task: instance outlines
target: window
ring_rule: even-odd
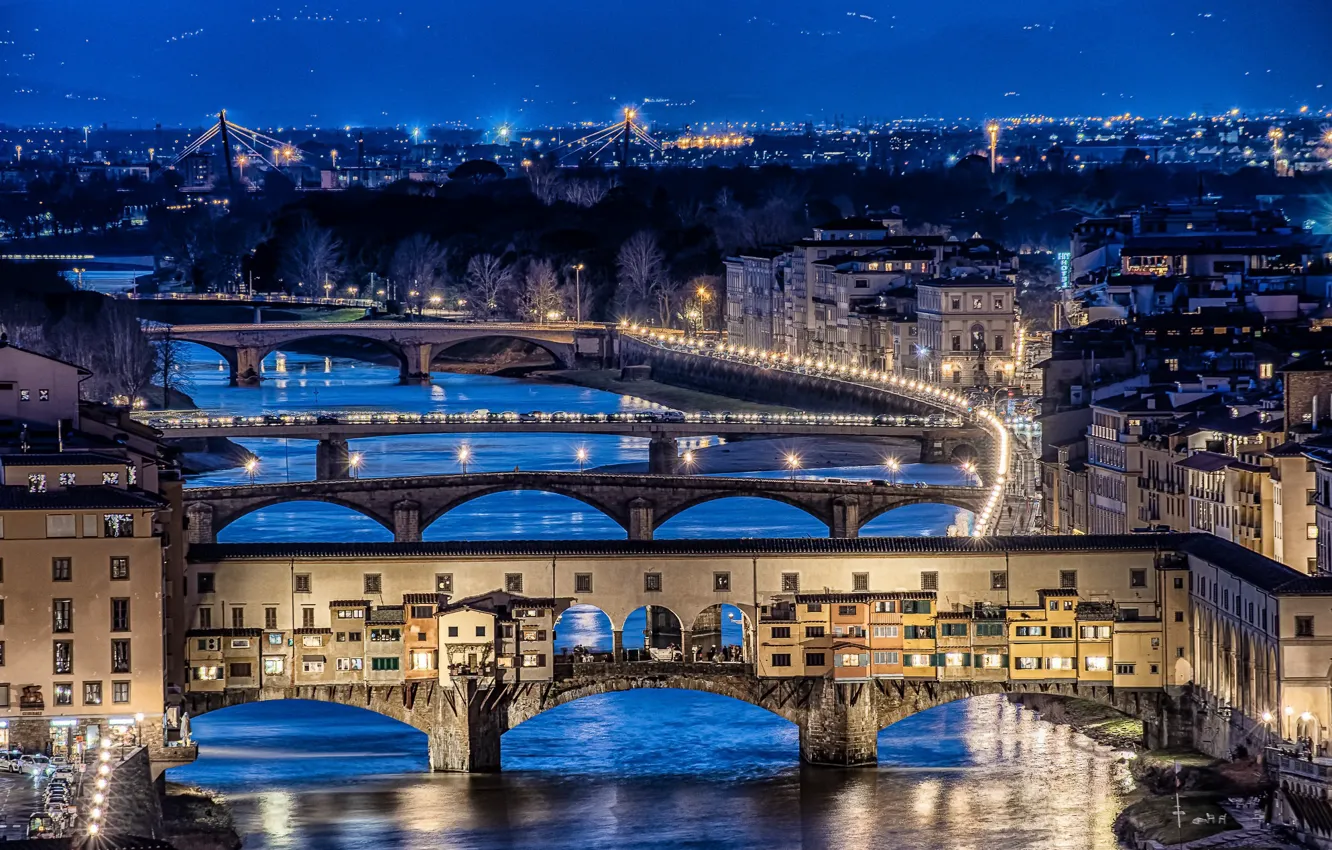
[[[346,632],[336,632],[335,637],[335,642],[346,642]]]
[[[394,628],[370,629],[370,640],[373,642],[393,642],[401,640],[401,630]]]
[[[1149,673],[1153,675],[1159,674],[1159,664],[1149,664]]]
[[[1002,296],[994,296],[993,301],[993,306],[994,310],[998,311],[1002,311],[1004,308],[1004,300]]]
[[[55,674],[71,674],[73,670],[73,642],[68,640],[53,641],[53,666]]]
[[[826,658],[825,653],[820,652],[818,653],[806,653],[805,660],[806,666],[817,667],[826,665]]]
[[[129,580],[129,559],[126,557],[120,557],[114,556],[110,558],[110,576],[111,580]]]
[[[1041,658],[1037,657],[1017,657],[1015,661],[1015,669],[1022,670],[1037,670],[1041,669]]]
[[[130,682],[126,681],[112,682],[112,702],[117,704],[128,703],[130,700]]]
[[[953,334],[951,338],[951,350],[959,353],[962,349],[962,336],[959,334]]]
[[[580,594],[589,594],[593,592],[593,576],[589,573],[579,573],[575,575],[575,593]]]
[[[975,635],[978,637],[1001,637],[1004,633],[1004,625],[1001,623],[977,623],[975,627]]]
[[[447,626],[447,637],[459,637],[459,626]]]
[[[62,487],[76,486],[77,478],[76,473],[70,472],[61,472],[59,475],[59,482]]]
[[[208,629],[212,628],[212,617],[211,619],[212,609],[209,607],[202,607],[198,609],[198,624],[200,629]]]
[[[1136,588],[1144,588],[1147,586],[1146,573],[1146,569],[1132,569],[1130,572],[1130,586]]]
[[[1008,576],[1006,571],[992,571],[990,574],[990,589],[996,591],[1006,590],[1008,585]]]
[[[874,602],[874,611],[877,613],[895,613],[897,610],[897,602],[894,600],[882,600]]]
[[[1173,582],[1173,588],[1177,590],[1183,590],[1183,577],[1174,577]]]
[[[935,639],[936,635],[936,626],[925,626],[909,625],[904,627],[904,639],[909,640],[916,640]]]
[[[323,640],[320,635],[314,634],[316,635],[306,635],[302,636],[302,646],[307,647],[323,647]]]
[[[251,662],[235,662],[228,665],[228,678],[250,678],[253,674],[253,667]]]
[[[1120,663],[1115,665],[1115,675],[1134,675],[1136,667],[1136,663]]]
[[[923,571],[920,575],[920,590],[938,590],[938,571]]]
[[[519,594],[523,592],[523,573],[505,573],[504,584],[506,592],[510,593]]]
[[[436,612],[436,606],[432,605],[413,605],[411,608],[411,617],[414,619],[428,619],[433,618]]]
[[[946,637],[965,637],[968,633],[968,625],[965,623],[946,623],[941,624],[942,635]]]
[[[294,577],[294,593],[308,594],[312,592],[312,578],[310,574],[296,574]],[[212,591],[205,591],[200,586],[200,593]]]
[[[126,598],[112,598],[111,603],[111,632],[123,632],[130,631],[130,600]],[[243,626],[235,623],[236,613],[244,609],[233,608],[233,626],[239,628]]]
[[[1050,637],[1053,639],[1071,639],[1073,636],[1073,627],[1069,626],[1052,626],[1050,629]]]
[[[1084,660],[1085,669],[1090,672],[1107,672],[1109,669],[1109,658],[1105,656],[1087,656]]]
[[[311,628],[315,627],[315,611],[313,607],[304,607],[302,610],[302,628]]]
[[[906,657],[906,662],[904,666],[913,667],[931,667],[935,666],[935,660],[933,655],[927,654],[908,654]]]
[[[1184,622],[1184,611],[1174,611],[1174,622],[1180,623]]]
[[[1314,637],[1314,620],[1313,616],[1297,616],[1295,619],[1295,637]]]
[[[363,592],[366,594],[378,594],[382,593],[382,574],[368,574],[363,574]]]
[[[215,574],[210,571],[205,573],[199,573],[197,577],[197,590],[199,594],[209,594],[215,592]],[[300,591],[298,586],[297,592],[308,592],[308,590],[304,591]],[[297,576],[299,586],[299,576]]]
[[[821,626],[805,626],[805,638],[822,638],[826,636],[825,627],[820,625]]]
[[[486,626],[482,625],[475,626],[475,637],[486,637]]]
[[[450,573],[446,574],[435,574],[435,589],[437,593],[453,594],[453,574]]]
[[[1059,587],[1062,589],[1077,589],[1077,570],[1060,570],[1059,575]]]
[[[1015,635],[1021,637],[1033,637],[1045,635],[1045,627],[1041,626],[1017,626],[1015,629]]]
[[[994,340],[994,350],[1002,352],[1004,348],[1004,339],[1003,335],[995,335]]]
[[[955,652],[949,652],[944,654],[944,666],[956,668],[966,666],[969,653]]]
[[[789,639],[791,635],[790,626],[777,626],[771,628],[771,637],[774,639]]]
[[[729,572],[714,572],[713,576],[714,580],[714,592],[730,592],[731,588],[731,576]]]
[[[240,629],[244,628],[245,617],[244,616],[244,608],[239,606],[233,606],[231,609],[231,627],[235,629]]]
[[[357,671],[363,670],[363,658],[340,658],[336,659],[336,670],[340,672]]]
[[[868,666],[869,658],[868,653],[836,653],[834,656],[834,667],[855,667]]]
[[[113,538],[134,537],[134,519],[132,514],[125,514],[118,513],[103,515],[103,537]]]
[[[102,682],[85,682],[83,685],[83,703],[86,705],[102,705]]]
[[[1059,600],[1050,600],[1048,604],[1048,610],[1053,611],[1059,611]]]
[[[771,667],[791,667],[791,655],[788,653],[780,653],[771,655]]]
[[[264,675],[282,675],[284,671],[284,658],[280,656],[266,656],[263,660],[263,671]]]
[[[895,665],[900,663],[899,653],[894,651],[876,651],[873,653],[874,659],[874,664],[879,665]]]
[[[53,514],[47,516],[46,521],[47,538],[71,538],[76,536],[75,516],[68,514]],[[86,536],[92,536],[96,534],[94,526],[92,534]]]
[[[235,649],[247,649],[251,647],[251,641],[247,638],[234,638],[230,640],[229,647]]]
[[[781,588],[782,592],[789,593],[799,592],[800,587],[799,578],[799,573],[781,573]]]
[[[0,641],[0,667],[4,666],[5,656],[5,650],[4,641]]]
[[[355,608],[357,609],[342,609],[337,611],[337,619],[364,619],[365,609]],[[418,616],[430,616],[434,606],[421,606],[427,609],[427,613]],[[417,616],[415,612],[417,608],[413,607],[414,616]]]
[[[1074,670],[1074,659],[1070,657],[1063,657],[1055,656],[1046,659],[1047,665],[1047,669],[1056,670]]]
[[[1006,666],[1005,660],[1003,655],[995,653],[985,653],[980,656],[980,667],[987,669],[995,669],[1002,668]]]
[[[55,697],[55,705],[60,706],[69,706],[73,704],[73,688],[72,683],[57,683],[53,686]]]
[[[895,638],[899,636],[899,627],[895,625],[875,625],[873,628],[873,636],[876,638]]]
[[[951,296],[950,301],[951,310],[962,310],[962,300],[961,296]]]
[[[869,589],[869,573],[853,573],[852,580],[853,591],[858,592],[867,592]]]
[[[1080,629],[1080,637],[1085,640],[1106,640],[1110,639],[1112,630],[1110,626],[1082,626]]]
[[[902,614],[927,614],[931,613],[931,600],[904,600],[902,603]]]
[[[67,557],[57,557],[52,559],[52,581],[72,581],[72,559]]]
[[[363,632],[357,631],[348,632],[348,642],[361,642],[363,639]]]
[[[983,296],[977,295],[973,295],[971,301],[972,309],[977,310],[983,310]]]
[[[302,673],[308,673],[319,674],[324,672],[325,665],[325,661],[302,661]]]
[[[72,599],[54,599],[52,609],[53,621],[52,632],[61,633],[73,631],[72,618]]]
[[[396,671],[400,669],[400,659],[396,657],[375,657],[371,659],[371,667],[372,671]]]
[[[28,474],[28,493],[44,493],[47,489],[47,483],[45,474],[38,473]]]
[[[102,472],[102,484],[110,486],[118,486],[120,477],[118,472]]]
[[[522,657],[522,667],[530,668],[541,667],[545,666],[544,661],[545,656],[537,653],[525,653]]]
[[[420,671],[433,669],[434,665],[434,653],[430,651],[417,651],[411,653],[411,665],[410,669]]]
[[[662,589],[662,573],[651,572],[653,573],[644,573],[644,592],[660,592]]]
[[[277,607],[272,606],[264,607],[264,628],[270,630],[277,629]]]
[[[1318,536],[1318,529],[1316,524],[1311,523],[1306,526],[1306,538],[1310,540],[1315,540]]]
[[[858,612],[858,606],[853,604],[851,605],[838,605],[838,612],[839,616],[855,616]]]

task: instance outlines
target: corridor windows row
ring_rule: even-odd
[[[81,684],[82,705],[96,706],[103,704],[104,690],[102,681],[86,681]],[[60,682],[52,684],[53,700],[55,706],[74,706],[75,685],[71,682]],[[130,681],[112,681],[111,686],[111,703],[116,704],[130,703]],[[8,686],[4,687],[4,702],[0,706],[5,708],[8,704]],[[195,674],[205,670],[216,671],[220,676],[220,668],[195,668]]]

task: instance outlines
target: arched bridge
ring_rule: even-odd
[[[260,365],[265,356],[287,344],[336,336],[369,341],[383,348],[398,360],[402,382],[428,381],[433,357],[458,343],[487,338],[509,338],[529,343],[547,351],[561,368],[571,368],[579,361],[608,365],[614,356],[615,340],[613,332],[604,325],[564,323],[550,324],[361,321],[348,323],[282,322],[259,324],[179,325],[149,329],[150,335],[201,344],[215,351],[229,364],[232,383],[239,385],[257,385],[262,379]]]
[[[502,734],[543,712],[587,696],[639,689],[684,689],[722,695],[763,708],[799,726],[800,760],[811,764],[837,766],[873,765],[877,760],[877,735],[881,729],[916,713],[972,696],[1013,692],[1043,694],[1045,699],[1089,700],[1112,707],[1144,721],[1145,738],[1151,746],[1168,746],[1179,735],[1179,708],[1164,691],[1118,690],[1110,686],[1035,682],[874,680],[841,684],[829,678],[761,679],[746,665],[653,662],[556,664],[554,681],[481,686],[476,679],[455,679],[447,683],[430,680],[388,685],[364,684],[298,686],[266,689],[230,689],[220,692],[186,694],[190,716],[263,699],[303,699],[337,703],[368,709],[413,726],[427,734],[431,769],[438,771],[487,772],[500,770]]]
[[[984,507],[990,491],[971,486],[880,484],[753,478],[551,472],[510,472],[194,488],[184,491],[189,538],[194,543],[213,543],[218,532],[247,514],[277,504],[295,501],[320,501],[341,505],[370,517],[393,532],[396,542],[420,541],[422,530],[451,510],[480,497],[501,492],[535,490],[567,496],[599,510],[627,530],[630,539],[649,540],[658,526],[685,510],[713,500],[732,497],[757,497],[782,502],[801,509],[828,525],[831,538],[855,538],[864,524],[893,508],[920,503],[945,503],[979,513]]]

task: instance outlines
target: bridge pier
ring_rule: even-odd
[[[334,436],[319,441],[316,450],[316,481],[341,480],[351,478],[350,457],[347,439]]]
[[[393,504],[394,542],[421,542],[420,515],[420,504],[410,500],[403,500]]]
[[[403,355],[403,360],[400,366],[400,384],[429,384],[431,380],[431,367],[433,359],[433,345],[429,343],[406,342],[401,344]]]
[[[648,473],[654,475],[672,475],[676,473],[678,461],[678,450],[676,439],[669,435],[656,434],[652,437],[649,447],[649,460]]]
[[[838,497],[833,500],[832,507],[832,522],[830,526],[830,537],[836,539],[848,539],[858,537],[861,524],[860,519],[859,503],[853,498],[846,498]]]
[[[612,654],[614,662],[619,663],[624,662],[623,629],[612,629]]]
[[[489,690],[481,690],[474,679],[459,679],[452,694],[445,693],[437,702],[435,717],[428,734],[429,762],[432,771],[472,773],[485,772],[499,772],[501,765],[502,712],[488,705]]]
[[[236,352],[230,383],[234,386],[257,386],[262,382],[261,365],[265,351],[256,348],[238,347]]]
[[[189,504],[186,508],[187,539],[190,544],[211,544],[216,542],[216,536],[213,527],[213,518],[214,510],[210,504],[196,502]]]
[[[629,517],[628,540],[652,540],[655,525],[654,512],[654,505],[649,501],[640,497],[632,500],[629,505]]]
[[[814,680],[808,709],[799,724],[800,755],[802,762],[813,765],[842,767],[873,766],[877,763],[877,740],[879,724],[872,697],[874,688],[873,683],[837,684],[825,679]]]

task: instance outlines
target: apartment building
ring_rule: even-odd
[[[965,386],[1008,386],[1013,384],[1018,365],[1017,350],[1018,318],[1014,285],[1006,280],[972,276],[937,279],[917,284],[918,343],[925,352],[924,376],[927,381]]]

